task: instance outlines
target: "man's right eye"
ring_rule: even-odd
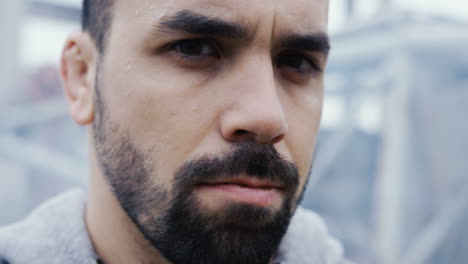
[[[198,38],[196,39],[188,39],[179,41],[173,44],[173,50],[179,53],[179,55],[192,60],[203,59],[207,57],[219,57],[216,47],[213,40],[208,39],[204,38]]]

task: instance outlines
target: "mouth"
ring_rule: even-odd
[[[283,195],[283,190],[282,185],[266,180],[262,180],[252,177],[241,177],[213,182],[202,183],[197,186],[198,191],[207,196],[212,201],[231,201],[246,204],[264,207],[268,207],[280,202],[281,202]]]

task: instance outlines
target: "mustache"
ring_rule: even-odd
[[[294,192],[299,184],[299,175],[297,167],[291,162],[284,159],[275,149],[272,145],[258,145],[254,143],[241,143],[236,146],[234,150],[227,153],[220,157],[211,157],[207,155],[199,157],[185,163],[179,169],[176,173],[175,178],[175,182],[180,186],[192,187],[197,184],[212,181],[219,181],[228,180],[241,174],[258,179],[270,181],[280,185],[286,192]]]

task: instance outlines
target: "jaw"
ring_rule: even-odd
[[[93,145],[90,150],[91,163],[90,161],[91,173],[89,179],[88,197],[84,220],[95,251],[97,255],[105,263],[150,263],[154,262],[164,264],[170,264],[141,233],[134,223],[123,209],[118,200],[112,191],[108,182],[99,167]]]

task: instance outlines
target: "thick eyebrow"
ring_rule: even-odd
[[[331,48],[330,41],[328,35],[324,33],[316,33],[318,34],[300,35],[292,35],[284,37],[279,43],[280,43],[281,48],[300,50],[303,50],[313,52],[319,52],[328,55]]]
[[[219,18],[212,17],[200,14],[188,10],[184,10],[178,12],[171,16],[163,19],[157,26],[158,31],[165,33],[185,33],[197,35],[206,35],[233,38],[247,38],[248,35],[246,27],[235,22],[223,20]]]

